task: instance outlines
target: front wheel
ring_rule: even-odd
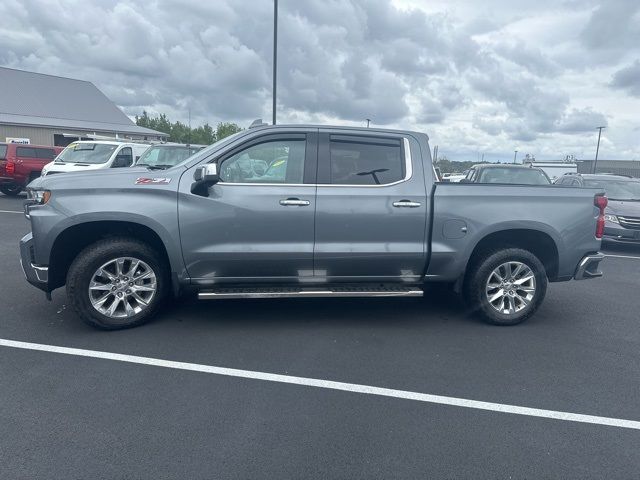
[[[527,250],[515,248],[509,248],[491,253],[473,264],[465,282],[464,296],[475,312],[489,323],[497,325],[514,325],[523,322],[535,313],[545,296],[548,282],[544,266],[537,257]]]
[[[67,274],[67,294],[70,305],[82,320],[95,327],[111,330],[137,326],[149,320],[157,309],[167,289],[167,280],[166,268],[160,256],[146,244],[135,240],[124,238],[112,238],[99,241],[87,247],[76,257]]]
[[[0,192],[8,196],[16,196],[22,191],[22,187],[20,185],[14,184],[3,184],[5,185],[0,185]]]

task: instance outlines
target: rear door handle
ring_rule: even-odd
[[[398,208],[400,207],[413,208],[417,208],[421,206],[421,202],[414,202],[406,200],[400,200],[402,201],[397,201],[392,204],[393,206]]]
[[[290,198],[286,199],[280,200],[280,205],[285,206],[306,206],[310,205],[310,201],[306,200],[302,200],[295,198]]]

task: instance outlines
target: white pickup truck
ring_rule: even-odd
[[[42,176],[61,173],[113,168],[129,167],[135,164],[138,158],[149,148],[149,144],[123,142],[115,140],[111,141],[79,141],[71,143],[54,160],[43,167]]]

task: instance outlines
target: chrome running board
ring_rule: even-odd
[[[225,288],[203,291],[198,292],[198,299],[202,300],[221,299],[273,298],[294,298],[345,297],[419,297],[423,296],[423,290],[416,287],[382,287],[378,288],[364,287],[337,287],[333,288]]]

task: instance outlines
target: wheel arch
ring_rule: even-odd
[[[559,270],[559,249],[557,243],[549,233],[535,228],[511,228],[491,232],[481,238],[475,245],[469,256],[465,269],[465,276],[472,270],[474,265],[490,252],[498,249],[513,248],[520,248],[529,251],[538,258],[545,268],[547,276],[550,281],[557,279]]]
[[[108,220],[97,220],[78,223],[68,226],[56,235],[51,248],[49,258],[49,291],[65,285],[67,273],[72,262],[84,248],[102,239],[112,237],[127,237],[141,241],[149,245],[160,255],[170,271],[174,292],[179,288],[176,273],[179,269],[175,259],[171,259],[171,251],[166,239],[156,230],[147,225],[134,221]]]

